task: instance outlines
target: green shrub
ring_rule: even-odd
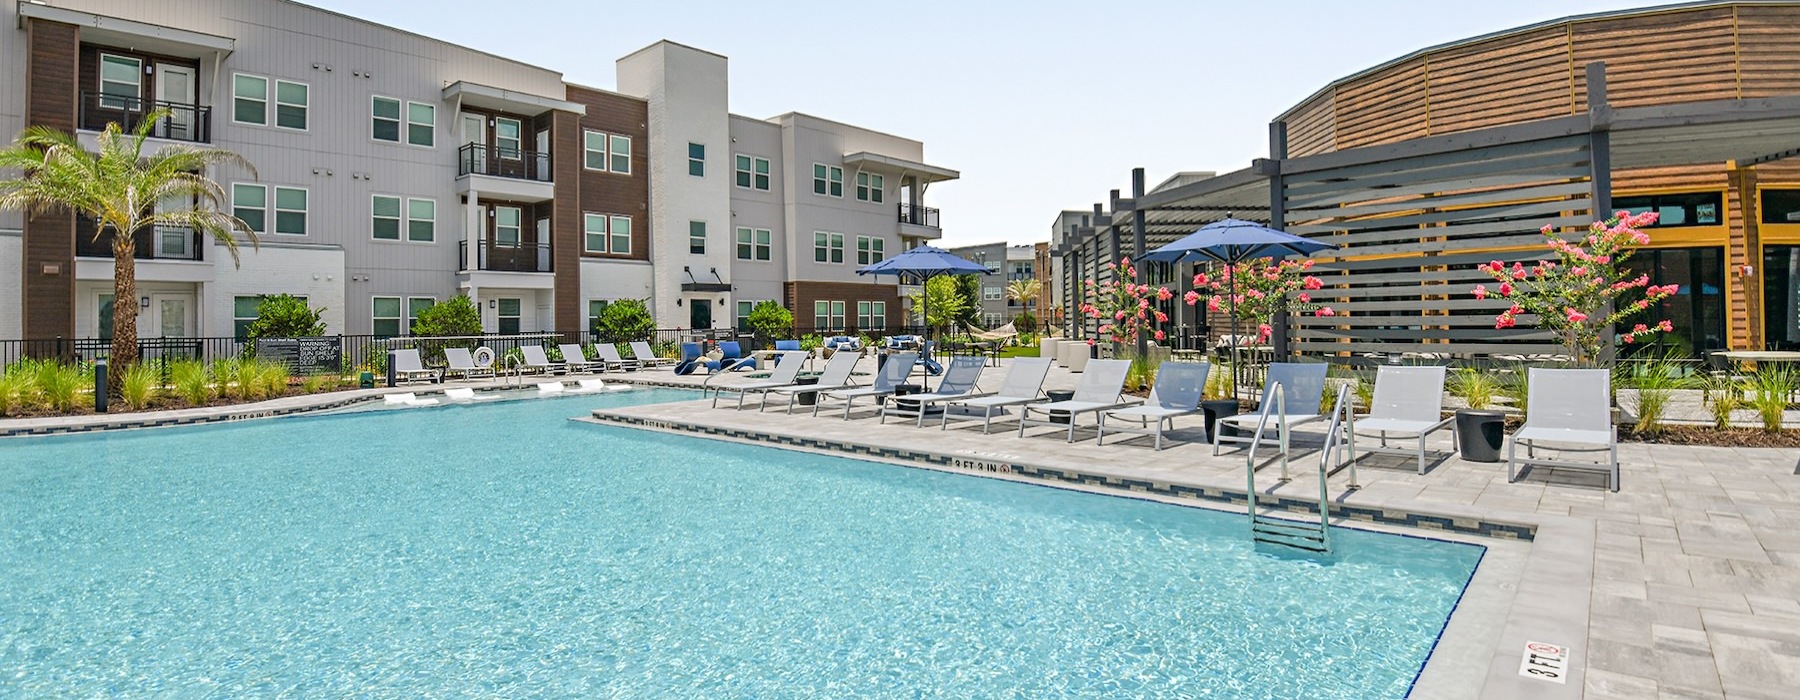
[[[80,364],[69,365],[53,361],[45,361],[37,367],[35,384],[43,407],[59,412],[72,412],[82,388],[92,378]]]
[[[809,351],[815,351],[822,347],[824,338],[820,333],[811,333],[800,337],[800,346],[802,350]]]
[[[256,381],[260,387],[263,396],[272,398],[285,395],[291,375],[288,369],[284,364],[276,362],[259,362],[256,373]]]
[[[161,394],[161,375],[160,368],[150,362],[140,362],[127,370],[122,380],[121,398],[130,410],[143,410],[149,407]]]
[[[1490,407],[1499,391],[1499,383],[1492,374],[1481,369],[1469,367],[1456,370],[1450,379],[1450,391],[1453,395],[1463,399],[1466,405],[1472,409],[1481,410]]]
[[[467,295],[459,295],[446,301],[438,303],[420,311],[411,328],[412,334],[416,336],[458,336],[483,335],[483,330],[479,309]]]
[[[321,319],[323,308],[311,308],[304,299],[285,294],[261,296],[257,309],[257,318],[251,322],[246,331],[249,347],[254,348],[254,341],[260,338],[286,338],[324,335],[326,328]]]
[[[1029,333],[1033,331],[1037,328],[1037,318],[1029,311],[1023,311],[1013,318],[1014,328],[1022,333]]]
[[[1793,370],[1778,369],[1774,366],[1765,365],[1758,368],[1752,379],[1753,394],[1750,401],[1751,405],[1757,412],[1764,431],[1774,433],[1780,431],[1789,396],[1793,393],[1800,378]]]
[[[633,299],[622,299],[608,304],[596,322],[595,330],[600,342],[623,343],[648,339],[654,331],[655,327],[654,321],[643,300]]]
[[[342,377],[330,374],[318,374],[306,377],[301,384],[303,391],[309,394],[325,392],[336,388]]]
[[[35,403],[35,364],[28,360],[22,360],[0,370],[0,416],[8,415],[12,412],[26,408]]]
[[[205,406],[213,400],[214,390],[206,365],[197,360],[181,360],[171,364],[169,368],[174,391],[183,401],[194,406]]]
[[[1631,363],[1631,367],[1626,370],[1626,385],[1637,390],[1631,408],[1637,417],[1636,432],[1647,435],[1653,435],[1661,431],[1663,417],[1674,390],[1690,387],[1692,383],[1684,366],[1666,357]]]
[[[778,339],[786,339],[793,331],[794,320],[791,311],[771,300],[765,300],[754,305],[745,321],[754,334],[757,341],[766,344]]]
[[[1510,399],[1512,407],[1522,412],[1528,410],[1528,377],[1529,367],[1522,363],[1511,366],[1509,371],[1501,371],[1497,367],[1494,375],[1497,382],[1500,395]]]
[[[237,381],[242,366],[249,361],[236,358],[226,358],[212,362],[208,369],[216,388],[217,396],[228,399],[242,399],[245,395],[247,387]]]
[[[1731,414],[1744,404],[1742,383],[1729,377],[1714,377],[1708,384],[1707,392],[1712,398],[1707,405],[1716,429],[1723,430],[1730,428]]]

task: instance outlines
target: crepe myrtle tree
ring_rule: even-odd
[[[1203,304],[1208,312],[1230,314],[1237,320],[1252,324],[1256,331],[1256,343],[1265,342],[1271,336],[1273,319],[1282,312],[1311,313],[1322,318],[1344,315],[1331,307],[1313,303],[1310,294],[1324,287],[1320,279],[1310,274],[1314,260],[1286,260],[1254,259],[1223,267],[1215,274],[1200,272],[1192,279],[1195,289],[1184,294],[1184,301],[1191,306]]]
[[[135,281],[135,234],[161,227],[185,228],[206,233],[228,250],[236,264],[238,235],[256,245],[256,233],[244,222],[224,211],[226,199],[222,187],[203,173],[209,166],[236,164],[255,174],[249,163],[229,150],[170,144],[146,155],[145,144],[156,125],[171,116],[169,110],[159,108],[146,115],[129,134],[116,122],[108,124],[95,138],[95,151],[86,150],[73,135],[44,125],[27,127],[10,146],[0,150],[0,171],[18,171],[20,176],[0,181],[0,209],[23,210],[29,217],[64,210],[93,220],[95,241],[110,235],[115,270],[112,332],[108,394],[119,395],[127,371],[137,360],[137,312]],[[183,208],[162,206],[171,200],[189,204]]]

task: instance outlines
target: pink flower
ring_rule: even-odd
[[[1508,315],[1516,316],[1520,314],[1524,313],[1524,309],[1517,303],[1511,305],[1505,313]]]
[[[1487,265],[1487,269],[1493,272],[1498,273],[1504,269],[1504,265],[1501,261],[1497,260],[1491,260]]]
[[[1673,332],[1673,327],[1672,322],[1666,319],[1659,322],[1657,326],[1658,329],[1664,332]]]
[[[1258,331],[1258,338],[1259,342],[1267,339],[1272,334],[1272,329],[1270,325],[1266,324],[1260,324]]]
[[[1147,308],[1149,305],[1149,300],[1140,298],[1139,300],[1138,308],[1141,309]]]
[[[1545,235],[1551,235],[1553,231],[1553,227],[1549,224],[1545,224],[1540,230],[1541,233]]]
[[[1197,304],[1201,296],[1197,291],[1190,290],[1184,294],[1184,299],[1185,303],[1191,306]]]
[[[1096,345],[1096,344],[1095,340],[1090,338],[1086,341],[1089,346],[1091,347]]]
[[[1310,295],[1304,292],[1298,293],[1298,300],[1303,303],[1310,303],[1311,299]]]
[[[1166,301],[1173,297],[1172,291],[1165,287],[1166,288],[1159,288],[1156,293],[1156,298],[1160,301]]]
[[[1588,319],[1587,315],[1571,307],[1565,309],[1566,317],[1570,323],[1579,323]]]
[[[1193,284],[1196,286],[1203,286],[1208,284],[1208,275],[1203,272],[1195,275],[1193,279]]]
[[[1620,340],[1626,344],[1631,344],[1635,342],[1635,337],[1631,334],[1626,334],[1621,336]]]
[[[1587,268],[1582,266],[1578,266],[1571,269],[1570,272],[1572,275],[1579,276],[1585,276],[1587,272]]]
[[[1477,285],[1473,290],[1473,295],[1476,299],[1483,300],[1488,296],[1488,291],[1485,285]],[[1303,297],[1301,301],[1307,301]]]
[[[1322,282],[1316,277],[1308,276],[1303,281],[1303,287],[1308,290],[1317,290],[1322,289]]]
[[[1336,315],[1336,313],[1332,308],[1327,306],[1319,309],[1316,313],[1317,316],[1324,317],[1331,317]]]
[[[1154,316],[1158,323],[1167,323],[1169,319],[1167,314],[1159,310],[1155,312]]]
[[[1154,338],[1158,341],[1162,341],[1166,339],[1166,333],[1162,330],[1156,330],[1154,333]]]
[[[1219,312],[1221,309],[1221,303],[1218,297],[1214,296],[1207,299],[1206,307],[1209,312]]]
[[[1300,262],[1300,269],[1305,270],[1309,270],[1313,268],[1316,261],[1309,259]]]
[[[1098,332],[1103,333],[1110,333],[1114,327],[1112,324],[1102,324],[1097,328]]]
[[[1522,263],[1515,262],[1512,268],[1511,274],[1514,279],[1524,279],[1527,275],[1526,271]]]
[[[1644,324],[1640,323],[1634,326],[1632,332],[1635,333],[1643,333],[1648,331],[1648,326]]]
[[[1509,314],[1503,314],[1497,317],[1495,327],[1499,329],[1511,328],[1515,326],[1515,320],[1513,316]]]
[[[1509,296],[1513,294],[1515,288],[1513,286],[1510,282],[1502,282],[1498,290],[1500,295],[1505,296]]]
[[[1607,255],[1602,255],[1594,258],[1594,262],[1604,265],[1606,264],[1610,264],[1611,260],[1611,256]]]
[[[1634,243],[1638,245],[1646,245],[1650,243],[1650,236],[1642,232],[1638,232],[1634,231],[1631,237]]]
[[[1123,310],[1119,310],[1112,316],[1116,320],[1121,320],[1125,319],[1127,315],[1127,311]]]

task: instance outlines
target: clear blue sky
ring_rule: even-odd
[[[928,162],[961,170],[963,179],[934,185],[925,199],[943,210],[944,245],[1044,240],[1059,209],[1088,209],[1114,187],[1128,192],[1130,168],[1144,166],[1151,186],[1177,170],[1233,171],[1266,154],[1267,121],[1332,80],[1427,46],[1570,15],[1658,4],[1601,0],[1526,0],[1459,2],[1405,0],[1014,2],[911,0],[895,3],[662,1],[306,0],[316,5],[560,71],[570,81],[611,89],[615,58],[664,38],[727,55],[731,63],[731,109],[756,118],[798,111],[922,140]]]

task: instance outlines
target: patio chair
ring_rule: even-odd
[[[495,377],[493,366],[482,367],[475,362],[469,350],[465,348],[450,347],[443,350],[448,367],[445,371],[446,378],[452,374],[456,374],[465,379],[473,379],[483,377]]]
[[[765,390],[769,394],[784,394],[788,396],[787,412],[791,413],[796,399],[802,394],[815,394],[821,391],[844,389],[853,386],[850,382],[851,375],[860,358],[860,353],[839,352],[829,359],[815,384],[797,384],[784,387],[776,387]]]
[[[554,374],[567,370],[563,363],[550,361],[542,346],[532,345],[523,345],[519,347],[523,362],[523,366],[526,370],[535,371],[540,371],[546,374]]]
[[[922,426],[928,407],[933,404],[975,397],[979,378],[986,362],[981,356],[954,357],[937,388],[931,393],[913,394],[887,402],[881,408],[879,422],[884,423],[887,415],[891,412],[904,415],[916,414],[918,428]],[[916,409],[901,408],[898,404],[902,401],[912,404]]]
[[[820,390],[815,401],[813,414],[817,415],[819,410],[829,398],[838,398],[845,401],[844,420],[848,420],[855,400],[864,397],[874,397],[879,401],[894,394],[911,373],[917,358],[913,352],[901,352],[890,355],[879,371],[873,384],[865,387]]]
[[[1454,417],[1442,417],[1442,398],[1446,375],[1445,366],[1381,366],[1377,371],[1371,406],[1367,416],[1353,420],[1355,435],[1378,438],[1380,447],[1357,449],[1351,443],[1344,446],[1350,450],[1350,461],[1356,461],[1359,452],[1399,454],[1417,457],[1418,474],[1425,474],[1427,465],[1425,443],[1431,433],[1449,426],[1454,434]],[[1406,440],[1417,440],[1416,449],[1388,448],[1387,441],[1395,434]]]
[[[696,342],[685,342],[680,344],[681,358],[673,368],[673,372],[678,375],[688,375],[708,367],[704,364],[705,358],[705,352],[703,346]],[[610,361],[611,357],[607,356],[604,345],[601,349],[602,357]],[[614,350],[611,355],[615,357],[618,353]]]
[[[713,407],[716,408],[720,394],[727,391],[737,392],[738,396],[737,408],[741,410],[746,397],[753,393],[762,395],[765,403],[768,390],[781,387],[793,386],[806,360],[806,353],[799,351],[783,352],[776,362],[769,379],[744,384],[720,386],[713,389]]]
[[[579,344],[564,344],[557,345],[563,356],[563,362],[569,372],[582,372],[603,371],[605,367],[604,361],[591,361],[586,358]]]
[[[1165,423],[1173,430],[1173,418],[1197,414],[1211,366],[1207,363],[1164,361],[1159,366],[1156,378],[1147,401],[1140,405],[1104,411],[1100,414],[1096,445],[1101,445],[1108,428],[1107,418],[1136,418],[1140,424],[1137,428],[1113,427],[1111,432],[1147,435],[1154,437],[1154,449],[1161,450]],[[1202,441],[1207,440],[1202,422]],[[1153,418],[1155,422],[1153,429],[1149,423]]]
[[[633,354],[638,367],[654,367],[677,364],[677,360],[658,356],[647,341],[630,341],[629,346]],[[617,355],[616,348],[613,355]]]
[[[1289,444],[1285,441],[1292,428],[1323,419],[1321,407],[1328,365],[1322,363],[1270,363],[1267,367],[1261,406],[1268,406],[1273,399],[1272,389],[1280,384],[1287,414],[1271,417],[1277,430],[1274,444]],[[1250,445],[1255,439],[1251,435],[1260,419],[1260,414],[1253,413],[1221,418],[1216,424],[1213,438],[1214,456],[1218,455],[1223,443]],[[1225,436],[1227,426],[1244,431],[1244,436]]]
[[[647,366],[637,359],[626,359],[622,357],[614,344],[610,343],[596,343],[595,347],[596,355],[596,362],[606,371],[618,370],[631,371]]]
[[[444,394],[447,400],[462,402],[468,402],[496,400],[500,397],[488,395],[482,395],[476,394],[473,388],[465,387],[445,388]]]
[[[718,360],[708,362],[709,367],[715,372],[724,371],[754,370],[759,368],[759,364],[754,356],[750,355],[743,349],[742,344],[736,341],[721,341],[716,344],[723,356]]]
[[[1089,362],[1072,398],[1067,401],[1025,405],[1019,421],[1019,436],[1023,438],[1025,428],[1031,425],[1063,425],[1054,419],[1060,414],[1067,416],[1067,442],[1073,442],[1079,414],[1095,413],[1097,425],[1101,412],[1137,403],[1137,401],[1119,401],[1132,361],[1120,359],[1109,360],[1093,360]],[[1044,413],[1043,419],[1032,418],[1033,413]]]
[[[392,350],[393,371],[396,382],[402,383],[421,379],[433,382],[437,381],[440,375],[437,370],[424,368],[422,364],[419,351],[415,348]]]
[[[946,406],[940,422],[940,429],[947,429],[947,423],[953,416],[959,420],[973,420],[972,409],[982,409],[983,434],[989,434],[991,427],[991,420],[996,409],[1004,413],[1007,407],[1021,406],[1044,400],[1041,386],[1054,359],[1045,357],[1015,359],[998,390],[992,394],[978,395],[967,398],[945,400]]]
[[[840,335],[826,338],[820,348],[821,357],[828,359],[840,351],[851,351],[859,354],[863,348],[860,339],[853,337]]]
[[[1528,408],[1524,425],[1512,434],[1507,450],[1508,478],[1510,483],[1531,467],[1536,465],[1605,472],[1608,477],[1608,488],[1615,493],[1619,490],[1620,473],[1616,434],[1611,418],[1609,372],[1603,369],[1556,369],[1530,368],[1528,376]],[[1542,443],[1554,443],[1559,451],[1606,451],[1609,455],[1604,463],[1537,459],[1534,452]],[[1516,458],[1516,450],[1522,444],[1526,449],[1525,459]],[[1568,445],[1579,445],[1585,448],[1573,448]]]

